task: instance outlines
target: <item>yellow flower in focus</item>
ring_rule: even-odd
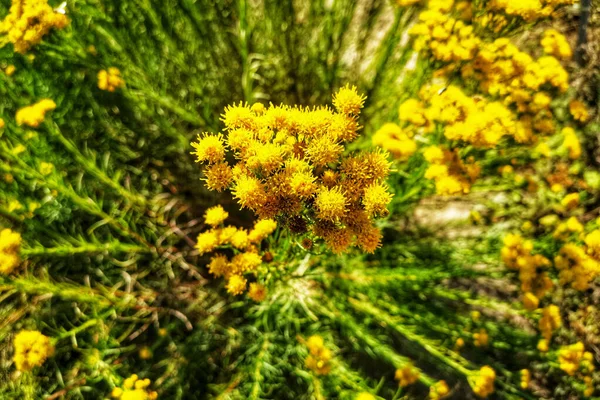
[[[48,357],[52,356],[54,352],[54,348],[49,338],[38,331],[21,330],[14,338],[14,347],[15,349],[14,360],[17,370],[22,371],[29,371],[36,367],[41,366]]]
[[[228,274],[230,267],[229,262],[226,256],[221,254],[217,254],[212,257],[210,262],[208,266],[209,272],[216,277],[224,276]]]
[[[215,231],[211,230],[211,231],[204,232],[199,235],[197,239],[196,249],[202,254],[209,252],[213,250],[217,247],[219,243],[219,239]]]
[[[317,215],[319,219],[330,221],[337,221],[343,217],[347,210],[347,201],[340,187],[326,188],[322,187],[319,191],[315,200],[315,204],[317,209]]]
[[[395,378],[399,383],[400,387],[405,387],[410,385],[416,382],[419,378],[419,372],[412,364],[408,364],[401,368],[396,370],[395,374]]]
[[[250,232],[248,236],[249,240],[253,243],[257,243],[263,240],[269,235],[274,232],[277,227],[276,221],[269,219],[263,219],[256,222],[253,229]]]
[[[584,103],[578,100],[572,100],[569,104],[569,110],[574,119],[582,123],[586,123],[589,118],[589,114],[586,107]]]
[[[42,38],[53,28],[57,29],[61,29],[67,26],[68,20],[64,14],[57,12],[49,5],[47,0],[12,0],[12,4],[10,8],[9,13],[0,24],[0,36],[5,35],[9,42],[13,43],[15,51],[22,54],[26,53],[31,47],[41,42]]]
[[[358,93],[355,86],[346,85],[346,86],[340,89],[333,97],[333,104],[337,111],[342,114],[353,115],[358,115],[363,105],[366,98]]]
[[[230,215],[225,211],[222,206],[218,205],[206,210],[204,217],[205,223],[213,227],[215,227],[223,223],[228,216]]]
[[[18,110],[15,118],[18,125],[26,125],[35,128],[39,126],[44,120],[45,116],[48,111],[54,110],[56,106],[55,102],[49,99],[44,99],[30,106],[25,107]]]
[[[119,69],[111,66],[108,70],[103,70],[99,71],[97,75],[98,83],[98,88],[105,91],[113,92],[117,89],[125,86],[125,81],[121,77],[121,73]]]
[[[224,141],[221,134],[214,135],[205,133],[202,137],[198,134],[197,141],[192,143],[192,147],[196,150],[190,153],[197,156],[196,162],[207,162],[213,164],[223,161],[225,153]]]
[[[243,293],[246,289],[247,280],[243,277],[235,274],[230,276],[227,282],[226,287],[228,292],[233,295],[239,295]]]
[[[373,184],[365,189],[362,201],[366,212],[370,216],[384,216],[388,214],[387,206],[391,201],[393,196],[388,191],[388,187],[384,184]]]
[[[252,300],[256,302],[260,302],[264,301],[267,295],[267,291],[264,285],[262,285],[258,283],[251,283],[249,286],[248,295]]]

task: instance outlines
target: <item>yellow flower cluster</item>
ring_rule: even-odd
[[[571,243],[567,243],[560,249],[559,254],[555,256],[554,261],[556,267],[559,271],[559,281],[562,286],[570,283],[573,288],[577,290],[587,290],[590,284],[600,273],[600,263],[595,257],[589,256],[591,254],[597,257],[598,241],[598,236],[600,236],[600,231],[596,230],[586,236],[585,241],[590,244],[588,248]]]
[[[592,353],[585,351],[584,345],[582,342],[578,342],[567,346],[562,346],[559,350],[559,354],[558,359],[560,368],[570,376],[574,375],[581,367],[585,368],[588,372],[592,372],[594,369],[593,360],[594,358]]]
[[[547,344],[551,341],[552,335],[554,331],[562,326],[562,324],[559,307],[554,305],[550,305],[542,309],[542,316],[539,321],[539,328],[542,335]]]
[[[41,366],[48,357],[52,356],[54,352],[54,348],[48,337],[37,331],[22,330],[14,337],[14,347],[15,349],[14,360],[17,370],[22,371],[29,371],[36,367]]]
[[[527,369],[522,369],[520,372],[520,387],[524,390],[528,388],[530,384],[531,380],[531,372]]]
[[[394,123],[386,123],[373,135],[372,140],[373,145],[381,147],[393,155],[394,158],[402,160],[406,159],[416,152],[417,147],[416,143],[412,138],[413,133],[407,130],[403,130],[400,126]]]
[[[414,366],[410,364],[406,364],[405,366],[395,371],[395,378],[399,383],[399,387],[405,387],[414,384],[419,378],[420,374],[418,370]]]
[[[482,398],[486,398],[494,392],[494,384],[496,376],[495,370],[488,366],[483,366],[478,373],[471,377],[470,376],[469,382],[473,390],[476,395]]]
[[[429,395],[429,399],[432,400],[440,400],[445,398],[450,394],[450,390],[448,385],[447,384],[444,380],[442,380],[435,383],[435,384],[430,387]]]
[[[151,382],[149,379],[140,379],[135,373],[128,378],[124,380],[122,388],[120,387],[116,387],[112,390],[111,397],[121,400],[156,400],[158,397],[158,393],[149,389]]]
[[[19,263],[19,250],[21,243],[21,236],[20,234],[9,229],[3,229],[0,233],[0,274],[6,275],[10,274]]]
[[[549,29],[544,32],[543,37],[541,40],[541,44],[543,48],[545,53],[556,57],[560,59],[570,59],[572,56],[572,52],[571,48],[564,35],[554,29]]]
[[[486,330],[482,328],[482,329],[479,330],[479,332],[473,334],[474,341],[474,345],[477,347],[486,347],[489,343],[489,336]]]
[[[589,118],[589,114],[587,109],[585,105],[582,101],[578,100],[572,100],[569,104],[569,109],[570,113],[576,121],[583,123],[587,122]]]
[[[455,195],[468,193],[472,184],[478,176],[480,172],[480,167],[473,159],[469,159],[467,163],[460,158],[457,150],[453,151],[440,147],[434,146],[430,146],[424,150],[424,157],[430,164],[425,174],[425,178],[435,181],[436,189],[436,193],[440,195]]]
[[[329,373],[331,368],[330,361],[332,357],[331,351],[325,347],[323,338],[318,335],[313,335],[307,340],[306,344],[309,350],[309,354],[306,359],[305,362],[306,367],[310,369],[319,375],[325,375]]]
[[[45,115],[47,112],[55,109],[56,105],[54,101],[50,99],[44,99],[30,106],[25,107],[18,110],[15,118],[18,125],[25,125],[36,128],[44,121]]]
[[[125,81],[122,79],[120,70],[115,67],[111,67],[107,70],[103,70],[99,71],[97,75],[98,83],[98,88],[105,91],[114,92],[117,88],[121,88],[125,86]]]
[[[239,229],[233,226],[222,226],[228,214],[221,206],[216,206],[207,210],[205,214],[205,224],[212,226],[209,230],[199,234],[197,241],[196,248],[201,255],[219,249],[225,250],[229,249],[234,252],[233,257],[229,258],[225,254],[219,253],[213,255],[208,266],[209,272],[216,277],[224,276],[227,281],[226,285],[228,292],[234,295],[238,295],[246,291],[247,281],[244,274],[256,274],[258,268],[262,262],[262,258],[259,253],[259,244],[276,229],[277,224],[274,220],[266,219],[257,221],[252,230]],[[256,301],[261,301],[266,295],[266,289],[256,283],[252,288],[250,297]]]
[[[558,223],[553,233],[553,237],[558,240],[566,240],[573,234],[578,234],[583,232],[584,228],[582,224],[578,220],[576,217],[571,217],[564,221]]]
[[[465,24],[463,21],[457,20],[444,13],[434,9],[429,8],[419,14],[419,22],[410,29],[409,34],[414,35],[416,37],[413,47],[416,51],[430,51],[432,56],[436,59],[446,62],[472,60],[480,44],[480,40],[473,32],[473,26]]]
[[[578,159],[581,155],[581,145],[579,140],[573,128],[569,127],[564,127],[561,132],[564,138],[563,142],[562,147],[567,153],[569,158],[573,160]]]
[[[261,218],[275,218],[294,233],[301,234],[311,233],[324,241],[333,252],[341,253],[353,245],[371,253],[380,245],[381,233],[374,225],[374,219],[387,214],[386,208],[392,197],[383,181],[391,170],[386,153],[378,151],[344,155],[345,145],[357,138],[359,113],[365,99],[354,87],[345,86],[335,94],[333,100],[335,111],[327,107],[307,108],[256,104],[251,107],[241,104],[227,107],[222,117],[226,128],[223,134],[204,134],[192,145],[198,162],[207,164],[205,171],[206,188],[219,191],[229,188],[241,206],[252,210]],[[232,167],[225,159],[225,153],[232,151],[235,161]]]
[[[552,14],[558,6],[566,4],[573,4],[575,0],[521,0],[517,1],[509,0],[492,0],[488,6],[491,10],[501,11],[510,16],[517,16],[523,18],[526,22],[531,22],[538,19],[551,16]]]
[[[550,266],[550,261],[541,255],[537,254],[532,254],[533,248],[533,243],[529,240],[524,240],[519,234],[509,234],[504,239],[504,245],[501,251],[501,258],[508,268],[519,271],[519,278],[521,282],[521,288],[525,293],[530,292],[537,298],[542,298],[553,286],[551,281],[546,272],[539,272],[538,269]]]
[[[12,4],[8,14],[0,24],[0,35],[6,35],[7,40],[13,44],[16,52],[21,53],[25,53],[33,46],[41,42],[43,36],[47,34],[52,28],[61,29],[65,27],[68,23],[68,19],[64,14],[54,11],[48,3],[48,0],[12,0]]]
[[[265,286],[261,284],[254,282],[249,285],[248,296],[248,297],[252,299],[253,301],[258,302],[264,301],[267,295],[267,290]]]

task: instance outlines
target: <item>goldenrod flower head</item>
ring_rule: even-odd
[[[256,222],[253,229],[250,232],[248,236],[250,242],[254,243],[258,243],[264,239],[273,232],[274,232],[277,227],[277,223],[271,219],[263,219]]]
[[[134,374],[124,380],[122,387],[116,387],[112,390],[111,395],[114,398],[121,400],[156,400],[158,397],[158,393],[149,389],[151,382],[149,379],[139,379],[138,375]]]
[[[469,380],[469,382],[475,394],[481,398],[486,398],[494,392],[494,384],[496,376],[495,371],[491,367],[487,366],[483,366],[478,373]]]
[[[327,375],[330,371],[330,361],[332,357],[331,351],[325,347],[324,342],[322,337],[318,335],[314,335],[309,338],[306,343],[309,350],[309,354],[305,361],[306,367],[312,370],[319,375]]]
[[[430,388],[429,394],[429,398],[432,400],[440,400],[445,398],[449,395],[450,391],[450,390],[447,384],[444,380],[442,380],[437,382],[433,385]]]
[[[580,157],[581,153],[581,146],[578,138],[573,128],[569,127],[565,127],[561,132],[564,138],[563,145],[562,145],[568,152],[569,158],[576,159]]]
[[[560,315],[560,309],[554,305],[550,305],[542,309],[542,317],[539,321],[539,328],[545,340],[549,343],[552,336],[553,331],[561,327],[562,323]]]
[[[100,70],[97,75],[98,81],[98,88],[105,91],[113,92],[117,89],[125,86],[125,81],[121,77],[121,73],[119,69],[114,67],[111,67],[106,70]]]
[[[522,369],[520,372],[520,377],[521,381],[520,383],[520,387],[524,390],[528,388],[531,381],[531,374],[529,370],[527,369]]]
[[[398,382],[400,387],[405,387],[410,385],[414,383],[418,380],[420,375],[419,370],[414,367],[414,366],[410,364],[406,364],[405,366],[395,371],[395,378]]]
[[[47,112],[55,109],[56,105],[53,100],[48,99],[44,99],[30,106],[25,107],[18,110],[15,118],[18,125],[25,125],[36,128],[44,121],[45,116]]]
[[[234,274],[229,276],[226,286],[228,292],[233,295],[239,295],[243,293],[246,289],[247,280],[241,275]]]
[[[545,53],[549,54],[561,59],[570,59],[572,56],[572,52],[571,48],[564,35],[554,29],[547,29],[544,33],[541,43]]]
[[[537,309],[539,305],[539,300],[534,294],[530,292],[526,292],[523,296],[523,303],[526,310],[532,311]]]
[[[219,243],[219,239],[216,232],[213,230],[209,230],[211,231],[204,232],[200,234],[197,239],[196,249],[202,254],[213,251],[217,247]]]
[[[379,146],[392,154],[396,159],[405,159],[416,152],[417,148],[416,142],[410,137],[409,132],[404,131],[400,126],[392,123],[386,123],[373,135],[372,142],[374,146]]]
[[[15,51],[22,54],[27,52],[31,47],[41,42],[42,39],[52,28],[59,29],[65,28],[68,23],[68,19],[64,14],[57,12],[49,5],[47,0],[12,0],[12,4],[10,8],[9,13],[0,24],[0,35],[5,35],[9,42],[13,43]]]
[[[218,205],[206,210],[204,215],[205,223],[213,227],[215,227],[223,223],[225,219],[230,215],[225,211],[222,206]]]
[[[589,114],[585,105],[583,102],[573,99],[569,104],[569,110],[574,119],[579,122],[584,123],[589,119]]]
[[[266,199],[266,195],[264,186],[259,179],[249,175],[242,175],[235,183],[232,193],[242,207],[246,207],[252,209],[257,209],[265,203]]]
[[[568,210],[575,208],[579,205],[579,202],[580,198],[579,193],[573,193],[566,195],[561,201],[561,205],[567,209]]]
[[[347,201],[342,189],[338,186],[337,186],[330,189],[323,187],[319,190],[315,200],[315,204],[317,209],[317,217],[323,220],[337,221],[343,217],[347,210]]]
[[[359,94],[355,86],[346,85],[346,86],[340,89],[333,97],[333,104],[337,111],[342,114],[358,115],[367,97]]]
[[[356,241],[359,248],[368,253],[374,253],[376,249],[380,247],[382,235],[380,229],[374,226],[369,226],[364,228],[361,232],[357,233],[357,237]]]
[[[231,242],[232,246],[236,248],[241,250],[247,248],[250,243],[250,241],[249,236],[247,231],[239,228],[231,238]]]
[[[48,337],[37,331],[22,330],[14,337],[14,347],[15,349],[14,360],[17,370],[22,371],[29,371],[38,366],[42,365],[48,357],[52,356],[54,352],[54,348]]]
[[[363,197],[363,202],[364,208],[369,216],[388,215],[387,205],[391,202],[393,196],[388,191],[388,187],[384,184],[379,183],[377,184],[373,184],[366,188]]]
[[[197,141],[192,143],[192,147],[196,150],[191,153],[197,156],[196,162],[200,162],[217,163],[223,161],[225,153],[225,149],[223,137],[221,134],[213,135],[205,132],[203,136],[198,135]]]
[[[210,262],[208,266],[209,272],[216,277],[224,276],[228,274],[230,268],[228,259],[225,255],[217,254],[212,257]]]
[[[203,179],[206,183],[206,187],[210,190],[215,190],[219,192],[229,187],[233,179],[233,172],[231,168],[228,164],[224,162],[220,162],[208,166],[204,171],[205,175]]]
[[[267,295],[267,290],[265,286],[255,282],[256,283],[251,283],[249,286],[248,295],[252,300],[256,302],[260,302],[264,301]]]
[[[256,270],[262,262],[262,258],[256,253],[249,251],[241,253],[234,256],[231,261],[231,267],[233,272],[238,274],[242,274]]]
[[[567,346],[560,347],[558,360],[559,362],[559,367],[569,375],[572,376],[577,372],[584,357],[585,352],[584,349],[584,344],[581,342],[577,342],[577,343]]]
[[[51,174],[54,170],[54,166],[52,163],[42,162],[41,162],[39,167],[39,171],[42,175],[46,176]]]
[[[445,158],[443,149],[441,147],[437,146],[430,146],[426,148],[425,148],[423,152],[423,155],[427,162],[428,162],[432,164],[439,164],[443,163]]]
[[[10,274],[19,263],[19,256],[18,254],[21,243],[21,236],[20,234],[9,229],[3,229],[0,233],[0,274],[6,275]]]

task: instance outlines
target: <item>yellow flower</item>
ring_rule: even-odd
[[[214,135],[206,133],[202,137],[198,134],[197,141],[192,143],[192,146],[195,150],[191,153],[197,156],[196,162],[200,162],[217,163],[223,161],[225,153],[225,150],[223,138],[221,134]]]
[[[226,162],[221,162],[210,165],[204,170],[205,178],[202,179],[206,182],[206,187],[210,190],[215,190],[219,192],[225,189],[229,186],[233,179],[233,172],[230,166]]]
[[[380,215],[384,216],[388,214],[387,206],[391,201],[393,196],[388,191],[388,187],[384,184],[373,184],[365,189],[362,202],[365,210],[369,216]]]
[[[562,323],[560,315],[560,310],[556,305],[551,305],[542,309],[542,317],[539,321],[539,328],[546,342],[550,342],[552,335],[553,331],[561,327]]]
[[[98,83],[98,88],[105,91],[114,92],[117,88],[121,88],[125,86],[125,81],[121,77],[121,73],[119,69],[111,66],[108,70],[103,70],[99,71],[97,75]]]
[[[561,201],[561,205],[567,209],[568,210],[575,208],[579,205],[579,202],[580,198],[579,193],[573,193],[566,195]]]
[[[230,269],[229,262],[226,256],[221,254],[217,254],[212,257],[210,262],[208,266],[209,272],[216,277],[227,275]]]
[[[554,29],[547,29],[544,33],[541,43],[545,53],[549,54],[562,59],[570,59],[572,56],[572,51],[569,44],[566,39],[564,35]]]
[[[327,375],[330,371],[330,361],[332,357],[331,351],[325,347],[323,338],[318,335],[313,335],[307,340],[306,344],[309,350],[309,354],[305,361],[306,367],[312,370],[319,375]]]
[[[138,354],[140,358],[144,360],[148,360],[152,358],[152,351],[147,346],[143,346],[139,351]]]
[[[33,46],[39,43],[42,39],[52,28],[59,29],[65,28],[69,21],[66,16],[53,10],[46,0],[12,0],[12,4],[8,14],[0,24],[0,35],[5,35],[9,42],[13,43],[15,51],[22,54],[26,52]]]
[[[38,331],[21,330],[14,338],[14,347],[15,349],[14,360],[17,370],[22,371],[29,371],[38,366],[42,365],[48,357],[52,356],[54,352],[54,348],[47,336],[45,336]]]
[[[229,276],[226,286],[228,292],[233,295],[239,295],[243,293],[246,289],[247,280],[243,277],[239,275],[233,275]]]
[[[324,187],[320,189],[315,200],[315,204],[317,209],[317,217],[323,220],[336,221],[343,217],[347,210],[347,201],[341,188],[336,186],[330,189]]]
[[[578,100],[572,100],[569,104],[569,110],[574,119],[582,123],[586,122],[589,118],[589,114],[586,107],[584,103]]]
[[[340,89],[333,97],[333,104],[337,111],[343,114],[358,115],[367,97],[359,94],[355,86],[346,85],[346,86]]]
[[[478,333],[474,333],[473,335],[474,341],[474,345],[477,347],[485,347],[488,345],[489,341],[489,336],[486,330],[482,328]]]
[[[5,69],[4,71],[7,76],[12,76],[16,70],[15,66],[13,65],[8,65]]]
[[[274,232],[277,227],[277,223],[271,219],[264,219],[256,222],[253,229],[250,232],[248,236],[250,242],[254,243],[258,243],[264,239],[273,232]]]
[[[197,239],[196,249],[202,254],[209,252],[213,250],[218,246],[219,242],[218,236],[215,231],[211,230],[211,231],[204,232],[200,234]]]
[[[224,210],[222,206],[218,205],[206,210],[204,215],[205,223],[213,227],[215,227],[223,223],[226,218],[230,215]]]
[[[529,370],[527,369],[522,369],[520,372],[520,379],[521,377],[520,387],[524,390],[528,388],[531,380],[531,374]]]
[[[15,118],[18,125],[25,125],[36,128],[44,121],[45,116],[47,112],[55,109],[56,105],[53,100],[48,99],[44,99],[30,106],[25,107],[18,110]]]
[[[494,392],[494,384],[496,376],[495,371],[491,367],[487,366],[483,366],[477,374],[469,379],[469,383],[473,390],[476,395],[482,398],[486,398]]]
[[[246,207],[252,209],[256,209],[262,206],[266,200],[266,195],[264,187],[260,180],[252,176],[244,175],[238,179],[232,191],[232,193],[242,207]]]
[[[573,376],[578,369],[579,369],[581,361],[584,359],[584,346],[582,342],[577,342],[577,343],[567,346],[560,347],[558,360],[559,362],[559,367],[569,375]]]
[[[414,383],[419,379],[419,371],[410,364],[408,364],[401,368],[396,370],[395,374],[395,378],[399,383],[400,387],[405,387]]]
[[[539,304],[539,300],[534,294],[530,292],[526,292],[523,296],[523,300],[524,306],[526,310],[532,311],[538,308]]]
[[[232,272],[240,274],[256,270],[262,262],[262,258],[258,254],[253,252],[247,251],[247,252],[236,254],[231,260]]]
[[[546,352],[549,350],[548,341],[545,339],[540,339],[538,342],[537,349],[541,352]]]
[[[44,176],[49,175],[54,171],[54,166],[52,163],[42,162],[41,163],[39,168],[39,172]]]
[[[134,374],[124,380],[122,387],[116,387],[112,390],[111,395],[114,398],[121,400],[155,400],[159,397],[156,391],[150,391],[149,387],[152,382],[148,379],[139,380],[138,375]]]
[[[355,400],[376,400],[375,396],[367,392],[361,392],[363,393],[359,393],[355,398]]]
[[[439,164],[443,163],[445,158],[444,154],[443,149],[437,146],[430,146],[426,148],[425,147],[423,154],[423,155],[427,162],[434,164]]]
[[[9,229],[3,229],[0,233],[0,274],[6,275],[10,274],[19,263],[19,256],[18,254],[21,243],[21,236],[20,234]]]
[[[264,301],[267,295],[267,291],[264,285],[262,285],[258,283],[251,283],[249,287],[248,293],[248,297],[250,297],[253,301],[257,302],[261,302]]]
[[[581,154],[581,146],[578,138],[575,133],[573,129],[569,127],[564,127],[561,133],[562,133],[564,137],[563,146],[568,152],[569,158],[574,159],[572,160],[579,158]]]
[[[430,388],[429,394],[429,398],[432,400],[440,400],[447,397],[449,395],[450,391],[450,390],[447,384],[444,380],[443,380],[437,382],[433,385]]]

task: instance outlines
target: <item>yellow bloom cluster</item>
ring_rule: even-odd
[[[569,375],[574,375],[581,367],[585,368],[589,372],[594,370],[593,360],[594,358],[592,353],[585,351],[584,345],[582,342],[578,342],[567,346],[562,346],[559,350],[559,354],[558,359],[560,368]]]
[[[425,178],[434,180],[437,194],[442,195],[454,195],[468,193],[472,184],[478,176],[480,172],[480,167],[473,159],[469,159],[468,162],[463,161],[458,154],[458,150],[452,151],[441,147],[431,146],[424,150],[424,157],[430,164],[425,174]]]
[[[394,158],[404,160],[416,152],[417,147],[416,143],[412,138],[413,133],[407,130],[403,130],[400,126],[394,123],[386,123],[373,135],[372,140],[373,145],[379,146],[392,154]]]
[[[587,122],[589,118],[589,114],[587,109],[585,105],[582,101],[578,100],[572,100],[569,104],[569,109],[570,113],[576,121],[583,123]]]
[[[531,380],[531,372],[527,369],[522,369],[520,372],[520,387],[524,390],[528,388],[530,384]]]
[[[151,382],[149,379],[140,379],[135,373],[128,378],[124,380],[122,388],[120,387],[116,387],[112,390],[111,397],[121,400],[154,400],[158,398],[158,393],[149,389]]]
[[[205,171],[206,187],[219,191],[229,188],[241,206],[252,210],[261,218],[275,218],[294,233],[301,234],[311,233],[323,240],[334,253],[344,252],[353,245],[371,253],[379,246],[381,233],[374,225],[374,219],[387,214],[386,208],[392,197],[383,181],[391,170],[386,153],[378,151],[343,155],[345,145],[357,138],[359,113],[365,99],[354,87],[345,86],[335,94],[333,100],[335,111],[327,107],[307,108],[256,104],[251,107],[241,104],[227,107],[222,117],[226,128],[223,134],[204,134],[192,145],[198,162],[207,164]],[[225,159],[226,151],[232,151],[235,161],[232,167]]]
[[[573,160],[578,159],[581,155],[581,145],[577,136],[573,128],[569,127],[564,127],[561,132],[564,138],[563,142],[562,147],[568,154],[569,158]]]
[[[476,395],[482,398],[486,398],[494,392],[494,384],[496,376],[495,370],[488,366],[483,366],[478,373],[471,377],[470,376],[469,382],[473,390]]]
[[[492,0],[488,6],[491,10],[501,11],[510,16],[518,16],[529,22],[542,18],[551,16],[552,14],[558,6],[566,4],[573,4],[575,0],[521,0],[517,1],[511,0]]]
[[[34,104],[20,109],[16,112],[16,121],[18,125],[25,125],[36,128],[44,121],[45,115],[47,112],[55,109],[56,105],[54,101],[50,99],[44,99]]]
[[[420,13],[419,18],[419,22],[410,29],[409,33],[416,37],[413,47],[417,51],[430,51],[433,58],[446,62],[472,60],[480,44],[480,40],[473,32],[473,26],[465,24],[463,21],[457,20],[444,13],[430,8]]]
[[[553,238],[560,240],[566,240],[573,234],[578,234],[583,232],[584,228],[582,224],[578,220],[576,217],[571,217],[564,221],[558,223],[553,234]]]
[[[560,249],[559,254],[555,256],[554,261],[556,267],[559,271],[559,281],[562,286],[570,283],[573,288],[577,290],[587,290],[590,284],[600,273],[600,262],[595,258],[590,256],[585,246],[581,246],[571,243],[567,243]],[[585,243],[591,243],[590,249],[598,249],[597,242],[600,231],[596,230],[586,236]],[[590,253],[596,256],[598,255],[597,250],[591,250]]]
[[[538,269],[550,266],[550,261],[541,255],[537,254],[532,254],[533,248],[533,243],[529,240],[524,240],[519,234],[509,234],[504,239],[504,245],[501,251],[501,258],[508,268],[519,271],[519,278],[521,282],[521,288],[525,293],[530,292],[537,298],[542,298],[553,286],[551,281],[546,272],[539,272]]]
[[[121,88],[125,86],[125,81],[122,79],[120,70],[115,67],[111,67],[107,70],[103,70],[99,71],[97,75],[98,83],[98,88],[105,91],[114,92],[117,88]]]
[[[435,384],[430,387],[429,395],[429,399],[432,400],[440,400],[445,398],[450,394],[450,390],[448,385],[447,384],[444,380],[442,380],[435,383]]]
[[[259,244],[276,229],[277,224],[274,220],[266,219],[257,221],[252,230],[239,229],[233,226],[222,226],[228,214],[220,205],[207,210],[205,214],[205,224],[212,226],[209,230],[199,234],[197,241],[196,248],[201,255],[218,249],[231,250],[235,253],[231,259],[221,252],[213,255],[208,266],[209,272],[216,277],[224,276],[227,281],[226,285],[228,292],[234,295],[238,295],[246,291],[247,281],[244,274],[256,274],[258,268],[262,262],[262,258],[259,253]],[[266,295],[266,290],[262,285],[254,284],[251,288],[250,297],[256,301],[261,301]]]
[[[6,35],[9,42],[13,43],[15,51],[19,53],[25,53],[33,46],[41,42],[43,36],[47,34],[52,28],[61,29],[65,27],[68,23],[68,19],[64,14],[54,11],[48,3],[48,0],[12,0],[12,4],[8,14],[0,24],[0,35]]]
[[[19,250],[21,243],[21,236],[20,234],[9,229],[3,229],[0,233],[0,274],[9,275],[19,263]]]
[[[29,371],[38,366],[42,365],[48,357],[52,356],[54,352],[54,348],[48,337],[37,331],[22,330],[14,337],[14,347],[15,349],[14,360],[17,370],[22,371]]]
[[[309,350],[309,354],[306,359],[305,362],[306,367],[310,369],[319,375],[325,375],[329,373],[331,368],[330,361],[332,357],[331,351],[325,347],[323,338],[318,335],[313,335],[307,340],[306,344]]]
[[[570,59],[572,56],[572,52],[571,48],[564,35],[554,29],[549,29],[544,32],[541,44],[543,48],[545,53],[552,55],[560,59]]]
[[[554,305],[550,305],[542,309],[542,316],[539,321],[539,328],[542,335],[547,344],[551,341],[552,335],[554,331],[562,326],[559,307]]]
[[[405,387],[414,384],[419,378],[420,374],[418,370],[414,366],[410,364],[406,364],[405,366],[395,371],[395,378],[399,383],[399,387]]]
[[[482,329],[479,330],[479,332],[473,334],[474,341],[474,345],[477,347],[486,347],[489,343],[489,336],[486,330],[482,328]]]
[[[254,301],[259,302],[264,301],[267,295],[267,290],[265,286],[261,284],[254,282],[249,285],[248,296],[250,298]]]

